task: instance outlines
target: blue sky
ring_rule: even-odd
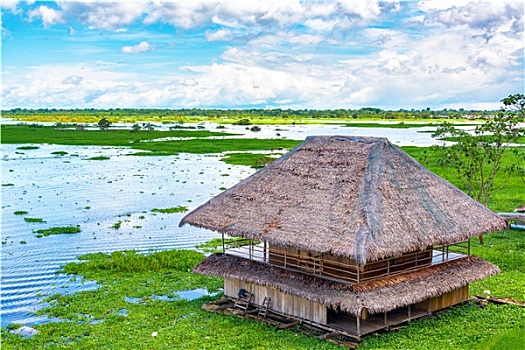
[[[502,98],[510,94],[524,92],[524,2],[451,0],[399,1],[249,1],[235,2],[154,1],[142,2],[2,1],[2,108],[194,108],[262,108],[323,109],[377,107],[385,109],[439,108],[498,109]]]

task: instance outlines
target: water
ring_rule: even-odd
[[[197,155],[185,154],[167,157],[129,157],[133,150],[114,147],[86,147],[51,145],[45,144],[34,150],[19,150],[17,145],[2,145],[2,173],[1,326],[16,323],[32,325],[49,320],[32,314],[44,305],[42,301],[46,296],[58,293],[68,293],[96,288],[96,283],[87,281],[79,282],[71,280],[71,276],[54,273],[64,264],[76,260],[80,254],[135,249],[141,251],[176,249],[193,249],[197,244],[219,236],[212,232],[187,226],[179,228],[178,224],[184,213],[163,214],[150,211],[155,208],[186,206],[191,210],[221,192],[222,187],[229,188],[255,171],[245,166],[232,166],[220,161],[220,155]],[[291,139],[303,139],[309,135],[352,135],[388,137],[394,144],[427,146],[436,142],[426,133],[418,133],[416,129],[388,129],[350,128],[326,125],[263,126],[260,132],[247,131],[244,126],[228,126],[222,131],[242,133],[249,137],[266,138],[285,137]],[[81,233],[37,238],[33,230],[58,226],[77,226],[81,228]],[[23,217],[42,218],[46,223],[26,223]],[[109,160],[96,161],[86,159],[95,156],[108,156]],[[210,130],[216,130],[217,125],[208,123],[203,126]],[[15,215],[14,211],[28,211],[27,215]],[[63,156],[51,154],[58,151],[68,152]],[[119,229],[112,228],[119,220],[121,224]]]

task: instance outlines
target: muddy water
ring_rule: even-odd
[[[184,213],[169,214],[153,213],[151,209],[175,207],[182,205],[192,209],[253,173],[253,168],[228,165],[220,161],[220,155],[184,155],[169,157],[130,157],[131,149],[116,148],[40,145],[34,150],[16,149],[21,145],[2,145],[2,178],[1,321],[2,327],[14,322],[30,325],[47,320],[31,314],[42,306],[41,300],[48,295],[97,288],[91,281],[80,284],[69,281],[69,276],[54,274],[62,265],[75,260],[79,255],[94,252],[107,252],[131,249],[143,251],[185,248],[193,248],[197,244],[219,235],[211,232],[186,226],[179,229],[178,224]],[[228,126],[222,131],[243,133],[247,137],[304,139],[307,135],[354,135],[387,137],[394,144],[427,146],[435,143],[428,133],[419,133],[422,129],[369,129],[322,125],[298,126],[261,126],[261,132],[252,132],[241,126]],[[69,225],[81,227],[81,233],[37,238],[33,230]],[[42,218],[46,223],[28,223],[23,218]],[[217,124],[203,124],[206,129],[217,131]],[[109,160],[87,160],[96,156],[107,156]],[[28,215],[15,215],[14,211],[27,211]],[[52,154],[55,152],[68,152],[64,155]],[[120,229],[112,228],[120,221]]]

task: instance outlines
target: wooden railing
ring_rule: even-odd
[[[466,241],[457,244],[434,246],[422,251],[407,253],[398,257],[394,257],[371,262],[365,265],[359,265],[354,261],[348,258],[325,254],[320,254],[272,245],[263,242],[256,244],[247,239],[244,245],[226,250],[225,253],[290,270],[351,284],[382,278],[420,269],[433,265],[457,259],[470,255],[470,242]]]

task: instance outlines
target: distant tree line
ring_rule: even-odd
[[[356,119],[363,118],[396,119],[422,119],[448,118],[452,119],[463,118],[475,119],[491,117],[495,115],[497,111],[492,111],[456,109],[448,109],[432,110],[428,108],[419,110],[415,109],[383,110],[379,108],[365,107],[367,108],[353,109],[318,110],[310,109],[203,109],[194,108],[190,109],[120,108],[102,109],[89,108],[79,109],[57,109],[53,108],[31,109],[18,108],[2,111],[4,117],[28,116],[35,115],[60,116],[67,115],[73,117],[78,116],[107,117],[137,117],[144,116],[174,119],[178,117],[231,118],[246,119],[267,118],[281,118],[285,119],[318,118]]]

